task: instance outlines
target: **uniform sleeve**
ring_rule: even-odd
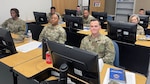
[[[105,49],[104,57],[102,58],[104,62],[105,63],[114,65],[113,64],[113,63],[115,56],[115,51],[113,43],[110,39],[107,39],[105,45],[106,46]]]
[[[141,25],[140,31],[140,35],[144,35],[145,34],[144,29]]]
[[[6,20],[6,21],[1,24],[1,25],[3,28],[7,28],[8,20]]]
[[[64,44],[66,40],[66,33],[64,29],[63,28],[59,28],[61,29],[59,40],[59,44],[60,43]]]
[[[48,27],[44,27],[42,31],[39,36],[39,41],[42,41],[43,37],[45,37],[46,29]]]
[[[80,47],[81,49],[85,50],[86,43],[85,42],[85,37],[84,37],[81,42]]]
[[[20,35],[24,35],[25,33],[26,27],[26,23],[24,21],[20,21],[19,26],[20,24],[19,28],[17,28],[17,26],[15,26],[16,28],[15,29],[19,29],[17,34]]]

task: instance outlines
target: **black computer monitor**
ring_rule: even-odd
[[[65,15],[64,18],[66,23],[66,27],[71,28],[69,29],[82,30],[83,28],[83,21],[82,17],[74,17],[69,15]]]
[[[122,68],[123,66],[125,70],[126,69],[130,71],[142,74],[146,76],[148,75],[148,70],[149,64],[150,54],[149,54],[150,52],[149,47],[139,45],[128,43],[117,41],[116,41],[119,47],[119,53],[120,65]]]
[[[76,12],[78,11],[75,10],[65,9],[65,15],[76,16]]]
[[[146,10],[145,13],[145,14],[150,16],[150,10]]]
[[[149,21],[149,16],[147,15],[139,15],[140,20],[139,25],[141,25],[144,29],[148,27]]]
[[[105,22],[107,22],[107,13],[105,12],[92,12],[92,16],[99,20],[101,23],[102,28],[104,28],[105,30],[106,27],[104,23]]]
[[[10,55],[17,53],[14,43],[12,37],[10,33],[11,32],[3,28],[0,28],[0,50],[1,54],[0,52],[0,58]],[[4,52],[7,50],[11,51],[7,53],[8,52]]]
[[[149,20],[149,16],[147,15],[138,15],[140,19],[140,22],[138,24],[144,28],[144,29],[148,27]],[[132,14],[129,14],[128,17],[128,21],[129,19]]]
[[[47,18],[46,13],[42,12],[33,12],[35,19],[36,23],[39,24],[44,24],[48,23],[48,19]]]
[[[133,23],[125,22],[110,21],[108,21],[108,30],[107,28],[108,33],[108,37],[109,37],[114,40],[117,40],[126,42],[131,43],[135,43],[136,41],[136,37],[137,25]]]
[[[62,64],[67,64],[68,68],[67,74],[68,73],[85,81],[86,81],[91,84],[100,84],[100,80],[98,64],[98,55],[94,53],[90,52],[74,47],[58,43],[51,41],[50,41],[47,39],[45,39],[46,43],[48,49],[51,53],[53,63],[53,67],[57,68],[59,69]]]

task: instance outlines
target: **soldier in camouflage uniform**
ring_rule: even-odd
[[[134,14],[130,16],[129,21],[129,22],[137,24],[137,33],[135,34],[140,35],[144,35],[145,33],[144,28],[138,24],[140,21],[140,19],[138,15]]]
[[[83,22],[84,26],[90,27],[89,26],[90,22],[92,19],[96,19],[91,15],[90,15],[88,10],[86,9],[84,9],[83,14]]]
[[[15,8],[13,8],[10,10],[11,16],[13,18],[10,18],[7,20],[1,25],[2,27],[7,29],[12,33],[16,34],[20,36],[21,37],[17,39],[22,39],[23,41],[25,30],[25,22],[19,18],[19,10]]]
[[[43,40],[41,39],[43,38],[47,38],[52,41],[58,42],[59,43],[63,43],[64,44],[66,40],[66,33],[64,29],[59,25],[58,24],[59,19],[59,15],[55,14],[53,14],[51,18],[51,24],[45,27],[44,28],[41,33],[39,37],[39,41]]]
[[[50,22],[50,20],[53,14],[55,14],[59,15],[59,22],[63,22],[62,21],[61,15],[57,12],[56,13],[56,8],[55,7],[51,7],[50,13],[47,14],[48,21]]]
[[[99,21],[97,19],[93,19],[92,21],[91,19],[90,26],[90,30],[92,34],[88,36],[84,37],[81,43],[80,48],[88,51],[94,52],[98,54],[99,58],[102,58],[104,62],[105,63],[113,65],[113,62],[115,57],[115,53],[114,46],[112,40],[107,37],[108,36],[102,35],[100,34],[99,31],[101,28]]]

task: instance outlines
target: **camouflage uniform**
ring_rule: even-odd
[[[81,10],[76,12],[76,16],[80,16],[79,17],[83,15],[82,11]]]
[[[25,30],[25,24],[26,26],[25,21],[22,20],[18,18],[17,20],[12,20],[14,19],[10,18],[7,20],[1,25],[2,27],[7,29],[12,33],[19,35],[23,38],[24,38]]]
[[[66,40],[66,33],[64,29],[59,25],[53,26],[51,24],[45,27],[44,28],[41,33],[39,37],[39,41],[41,41],[43,37],[44,39],[45,37],[52,41],[58,42],[59,43],[63,43],[64,44]]]
[[[144,29],[142,26],[138,25],[137,26],[137,35],[144,35],[145,34]]]
[[[90,23],[91,20],[94,19],[96,19],[91,15],[90,14],[86,20],[83,16],[83,22],[84,26],[85,26],[89,27]]]
[[[47,15],[48,21],[50,21],[52,14],[53,13],[48,13]],[[54,13],[58,15],[59,15],[59,22],[62,22],[62,18],[60,14],[57,12]]]
[[[110,39],[104,35],[101,35],[101,33],[98,37],[94,38],[92,38],[91,34],[90,36],[86,36],[85,39],[84,37],[81,43],[80,48],[85,50],[90,51],[97,53],[98,53],[99,58],[102,58],[104,62],[105,63],[113,65],[113,62],[115,57],[115,53],[114,46],[111,40],[112,39]]]

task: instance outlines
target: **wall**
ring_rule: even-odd
[[[10,14],[10,9],[13,8],[18,8],[20,12],[20,18],[24,20],[32,20],[34,19],[33,12],[34,11],[46,12],[48,13],[51,6],[51,0],[1,0],[0,6],[1,10],[0,17],[0,24],[1,24],[7,19],[11,17]]]
[[[114,15],[115,14],[115,10],[116,0],[105,0],[105,13],[106,11],[109,15],[110,14]]]
[[[150,10],[150,0],[136,0],[135,11],[134,13],[138,13],[138,11],[140,8],[144,8],[146,10]]]

